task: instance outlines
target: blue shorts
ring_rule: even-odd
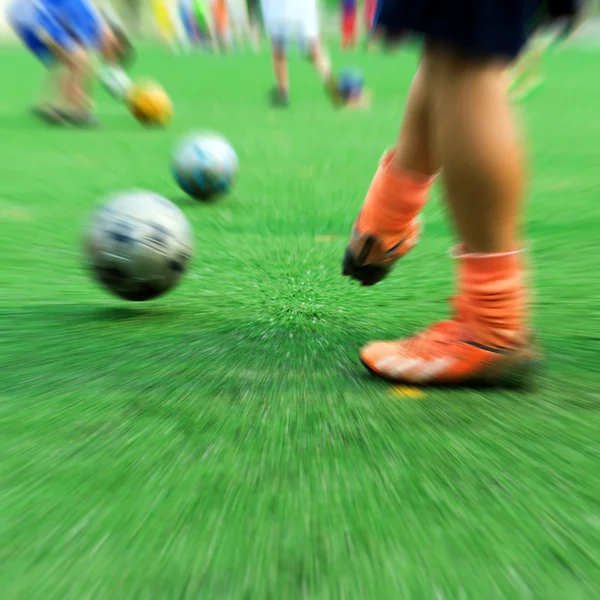
[[[15,32],[29,50],[47,66],[57,61],[52,47],[58,47],[67,54],[72,51],[78,46],[89,48],[97,47],[100,41],[101,33],[101,22],[98,15],[90,4],[85,0],[15,0],[7,9],[7,19]]]
[[[46,15],[40,19],[36,27],[23,25],[14,27],[15,32],[24,44],[31,52],[35,56],[43,63],[49,66],[57,61],[51,46],[55,45],[59,47],[67,53],[73,50],[76,46],[76,42],[63,26],[50,16]]]
[[[547,17],[554,18],[564,15],[576,4],[576,0],[380,0],[376,25],[379,30],[390,37],[415,34],[430,42],[441,43],[467,54],[492,57],[496,56],[511,59],[518,55],[534,31]],[[552,14],[552,7],[556,7],[554,12],[560,14]]]

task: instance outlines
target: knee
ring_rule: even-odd
[[[288,44],[286,39],[282,37],[274,37],[271,42],[272,52],[274,58],[280,60],[284,60],[287,55],[287,50]]]
[[[90,63],[90,59],[89,52],[81,46],[77,45],[65,53],[62,61],[68,69],[79,72],[84,71]]]

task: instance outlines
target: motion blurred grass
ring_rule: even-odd
[[[22,51],[2,49],[0,59],[0,163],[2,171],[0,199],[0,369],[0,588],[5,599],[329,599],[588,599],[600,597],[599,351],[600,91],[597,55],[576,49],[548,58],[548,84],[525,105],[523,118],[532,134],[533,175],[528,212],[528,235],[536,271],[536,318],[548,365],[538,389],[532,392],[427,391],[425,397],[369,379],[357,363],[357,348],[367,340],[403,335],[445,314],[444,298],[453,291],[448,249],[453,241],[437,197],[426,210],[427,230],[422,244],[386,283],[366,291],[339,277],[340,259],[348,232],[383,148],[394,139],[415,60],[412,55],[335,57],[338,65],[361,65],[376,96],[372,112],[349,114],[332,111],[306,65],[294,62],[292,108],[276,113],[264,106],[271,73],[267,57],[173,57],[146,51],[136,71],[160,79],[174,99],[178,116],[167,131],[144,131],[102,93],[98,93],[103,130],[91,132],[49,130],[32,121],[25,111],[40,70]],[[106,193],[136,187],[152,189],[179,202],[195,228],[198,252],[191,273],[174,293],[149,305],[129,305],[108,296],[91,282],[80,265],[80,235],[90,210]],[[202,205],[183,198],[169,177],[169,151],[179,135],[197,127],[219,130],[231,139],[242,161],[236,193],[216,205]]]

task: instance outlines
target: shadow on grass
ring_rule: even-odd
[[[46,131],[54,132],[59,131],[73,131],[114,134],[116,132],[129,134],[134,133],[138,130],[145,134],[144,129],[131,122],[132,118],[125,113],[122,117],[111,115],[105,118],[101,113],[99,116],[100,122],[100,126],[96,128],[74,127],[67,124],[52,124],[43,122],[28,112],[26,108],[21,112],[14,112],[12,113],[0,112],[0,131],[11,132],[26,132],[37,131],[41,132]]]
[[[104,307],[89,311],[88,316],[97,321],[121,321],[137,319],[163,319],[176,315],[172,312],[156,306],[115,306],[113,307]]]
[[[61,126],[54,126],[43,123],[35,118],[24,109],[23,112],[13,112],[9,113],[5,112],[0,112],[0,131],[23,132],[50,130],[48,131],[57,131],[65,128]]]
[[[283,380],[291,376],[309,379],[319,371],[334,379],[340,376],[360,384],[361,368],[355,368],[353,351],[351,362],[341,359],[348,351],[348,338],[359,336],[359,332],[345,331],[338,336],[329,329],[284,325],[275,328],[270,319],[260,317],[249,320],[240,315],[221,313],[195,306],[189,309],[179,304],[166,306],[160,303],[122,304],[116,302],[103,304],[62,304],[42,303],[21,307],[0,308],[0,334],[6,342],[6,347],[19,348],[19,352],[45,355],[49,358],[68,361],[71,351],[84,349],[91,354],[111,356],[127,347],[132,361],[137,355],[145,362],[149,353],[176,364],[185,353],[186,359],[197,366],[205,361],[213,372],[228,364],[232,371],[252,372],[264,379]]]
[[[471,384],[463,384],[459,383],[451,384],[420,384],[402,383],[386,377],[383,377],[371,372],[368,368],[363,366],[364,373],[361,377],[363,382],[372,381],[376,381],[393,389],[404,390],[418,390],[424,394],[430,393],[442,393],[445,391],[451,391],[457,394],[465,394],[473,392],[488,393],[496,391],[499,392],[512,392],[525,395],[540,391],[543,387],[544,381],[542,370],[538,368],[531,373],[531,377],[523,380],[514,378],[512,380],[508,375],[505,381],[498,383],[479,382]]]
[[[4,321],[7,329],[11,329],[11,324],[16,328],[22,327],[23,321],[27,322],[28,326],[50,324],[59,324],[67,326],[71,324],[110,321],[120,321],[156,319],[163,320],[178,317],[178,312],[167,310],[164,307],[150,304],[138,304],[106,306],[88,305],[78,305],[66,304],[62,305],[50,304],[36,304],[34,305],[17,308],[0,309],[0,321]]]
[[[207,200],[197,199],[185,194],[181,193],[168,196],[168,199],[176,205],[185,207],[200,206],[204,205],[209,206],[215,205],[219,201],[219,197],[215,197]]]

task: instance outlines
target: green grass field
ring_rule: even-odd
[[[350,228],[382,150],[394,140],[415,60],[412,55],[336,57],[337,64],[362,66],[376,99],[370,113],[334,113],[305,63],[293,63],[293,105],[287,113],[265,107],[271,74],[268,57],[176,57],[144,51],[135,71],[157,77],[172,95],[178,115],[166,131],[145,131],[99,89],[100,131],[47,130],[26,113],[41,70],[17,48],[0,51],[0,157],[1,289],[0,298],[0,587],[3,599],[386,600],[591,599],[600,597],[600,277],[600,90],[597,53],[575,49],[547,58],[548,84],[521,109],[530,134],[533,172],[527,218],[536,282],[536,321],[548,360],[538,388],[533,392],[396,390],[367,376],[357,360],[357,350],[367,340],[402,336],[446,314],[445,298],[452,293],[452,266],[446,252],[453,242],[438,196],[428,205],[426,234],[419,248],[381,285],[365,290],[340,277],[340,260]],[[123,303],[97,288],[82,269],[80,244],[84,224],[96,202],[112,192],[141,186],[176,200],[194,226],[198,248],[191,272],[175,292],[146,306]],[[229,137],[240,155],[241,171],[235,193],[215,205],[202,205],[181,196],[169,173],[169,153],[178,136],[194,128],[214,128]]]

